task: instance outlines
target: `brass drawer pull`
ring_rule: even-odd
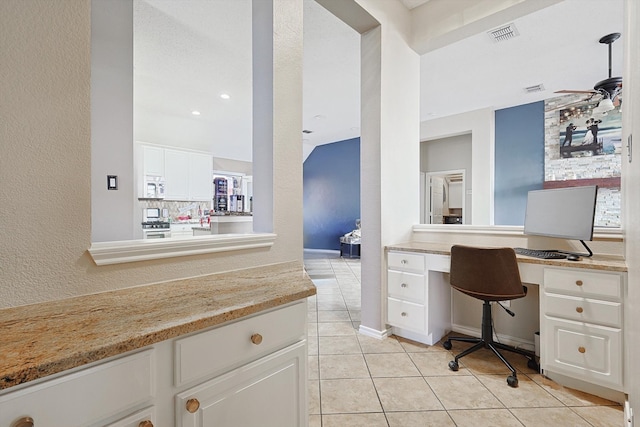
[[[583,285],[583,281],[582,280],[578,280],[575,282],[577,286],[581,286]]]
[[[200,405],[199,401],[195,398],[191,398],[193,399],[189,399],[186,403],[186,408],[188,412],[193,413],[194,413],[199,409]]]
[[[262,335],[258,334],[260,333],[256,333],[251,336],[251,342],[256,345],[262,344],[261,343],[263,339]]]
[[[149,420],[145,420],[141,422],[140,422],[138,426],[139,427],[154,427],[153,423]]]
[[[403,259],[402,261],[401,259],[401,264],[404,265],[405,265],[409,262],[407,260]]]
[[[579,352],[584,354],[586,351],[585,347],[580,346],[579,348],[578,346],[578,350]]]
[[[402,287],[400,288],[406,288],[407,286],[407,284],[406,283],[402,283],[400,286]]]
[[[576,307],[576,311],[577,313],[581,313],[583,312],[583,308],[581,307]]]
[[[11,425],[11,427],[34,427],[34,420],[30,417],[26,416],[14,421]]]

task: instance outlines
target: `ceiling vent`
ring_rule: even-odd
[[[504,26],[488,31],[488,34],[493,41],[497,43],[498,42],[502,42],[513,38],[519,36],[519,32],[513,23],[511,23]]]
[[[532,93],[541,92],[545,90],[543,84],[539,84],[537,85],[526,87],[524,89],[525,93]]]

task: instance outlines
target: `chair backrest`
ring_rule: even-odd
[[[525,296],[525,290],[520,278],[515,251],[511,248],[481,248],[458,245],[454,245],[451,249],[450,284],[456,289],[475,298],[491,301],[509,300]]]

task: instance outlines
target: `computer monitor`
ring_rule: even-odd
[[[597,185],[528,191],[524,230],[524,234],[579,240],[589,252],[588,254],[575,254],[583,256],[591,256],[592,252],[584,242],[586,240],[590,241],[593,237],[593,226],[594,222],[597,192]]]

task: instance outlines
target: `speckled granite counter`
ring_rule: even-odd
[[[543,259],[519,255],[517,257],[519,262],[534,264],[541,264],[555,266],[601,270],[607,271],[626,272],[627,268],[625,261],[621,258],[602,256],[597,254],[590,258],[583,257],[578,261],[571,261],[564,259]],[[386,246],[386,250],[392,250],[425,253],[449,255],[452,244],[419,242],[405,242]]]
[[[317,291],[299,262],[291,262],[131,288],[43,303],[0,310],[0,389],[4,389],[185,334],[221,324],[314,295]]]

